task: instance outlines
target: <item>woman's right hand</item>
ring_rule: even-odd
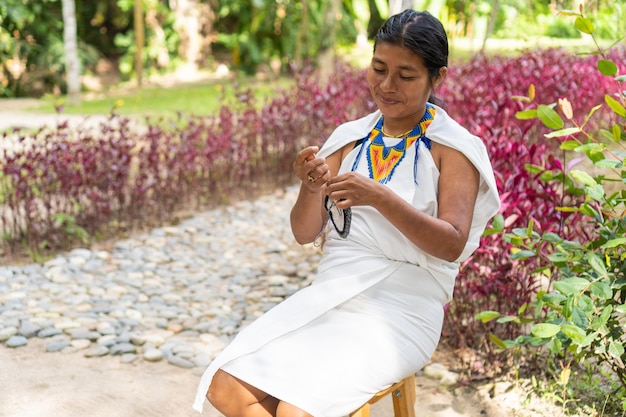
[[[317,157],[316,154],[319,150],[319,147],[315,146],[309,146],[298,153],[293,164],[293,169],[296,175],[307,189],[312,192],[319,192],[330,178],[331,174],[325,159]]]

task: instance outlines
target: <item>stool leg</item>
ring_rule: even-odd
[[[416,399],[416,385],[415,376],[413,375],[404,379],[402,386],[392,392],[393,405],[395,417],[415,417],[415,411],[414,406]]]
[[[370,405],[371,404],[367,403],[362,406],[362,407],[350,414],[350,417],[370,417]]]

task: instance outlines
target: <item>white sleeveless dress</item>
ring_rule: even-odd
[[[428,139],[460,149],[481,172],[481,182],[470,237],[462,256],[456,262],[448,262],[423,253],[372,207],[353,207],[350,233],[344,240],[330,225],[314,284],[296,293],[242,330],[205,371],[198,388],[194,408],[202,412],[206,393],[215,372],[220,368],[256,387],[317,417],[340,417],[349,414],[381,390],[422,368],[434,352],[439,341],[446,303],[450,300],[459,266],[477,247],[486,223],[499,209],[499,200],[491,167],[483,144],[437,107],[435,118],[425,134]],[[437,187],[439,174],[426,144],[418,142],[409,148],[386,185],[419,209],[433,216],[437,216]],[[376,113],[338,127],[319,152],[319,156],[326,157],[346,144],[366,137],[382,114]],[[354,171],[369,177],[367,158],[362,154],[355,168],[352,164],[359,153],[358,145],[343,162],[339,172]],[[387,145],[393,145],[397,139],[384,138]]]

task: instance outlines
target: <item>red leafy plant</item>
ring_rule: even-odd
[[[190,207],[197,209],[214,206],[242,196],[251,197],[267,190],[291,184],[294,180],[291,165],[296,152],[305,144],[321,144],[337,124],[369,111],[373,108],[362,73],[339,63],[332,76],[323,83],[312,68],[299,69],[295,85],[276,92],[275,98],[260,106],[249,91],[238,92],[235,102],[226,102],[216,115],[179,115],[171,119],[146,120],[140,125],[115,114],[95,128],[86,124],[71,128],[67,123],[33,132],[18,130],[3,133],[4,139],[27,145],[3,149],[0,155],[0,247],[8,259],[27,250],[36,259],[49,250],[59,250],[86,243],[94,236],[110,236],[139,227],[148,227],[174,220],[177,211]]]

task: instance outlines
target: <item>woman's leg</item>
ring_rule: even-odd
[[[219,369],[216,373],[213,378],[212,382],[207,393],[207,399],[216,409],[227,417],[272,417],[276,416],[279,400],[235,377]]]

